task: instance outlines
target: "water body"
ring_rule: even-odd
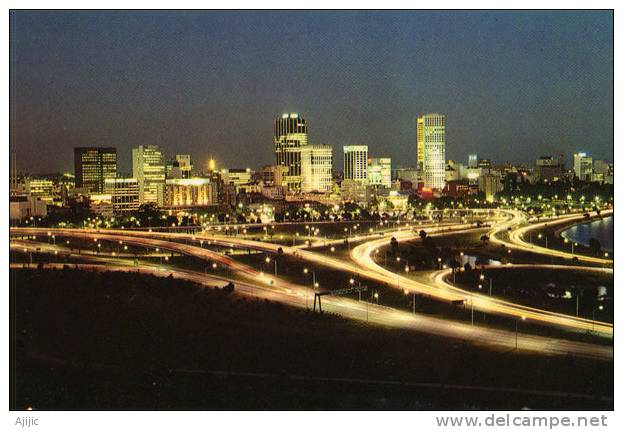
[[[563,231],[561,235],[563,237],[578,243],[588,246],[591,238],[597,239],[600,243],[603,249],[607,251],[614,251],[614,219],[612,215],[603,219],[598,219],[591,222],[575,225]]]

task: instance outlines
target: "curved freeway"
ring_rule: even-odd
[[[361,267],[378,274],[391,281],[393,286],[409,291],[427,295],[447,302],[460,301],[466,301],[469,305],[482,312],[507,316],[524,319],[528,318],[533,321],[547,324],[551,324],[573,329],[586,330],[591,330],[608,335],[613,335],[613,325],[609,324],[547,311],[541,309],[525,306],[479,294],[474,294],[449,284],[441,283],[436,279],[430,284],[414,280],[391,271],[377,264],[374,260],[373,255],[378,248],[386,245],[386,239],[367,242],[358,246],[351,252],[351,256]],[[412,240],[413,235],[395,235],[397,241]]]
[[[602,258],[578,254],[573,254],[569,252],[542,247],[526,241],[522,238],[530,231],[548,226],[553,226],[574,221],[583,221],[585,218],[583,214],[578,214],[564,215],[551,220],[531,224],[518,228],[514,228],[527,220],[525,214],[517,210],[509,210],[508,212],[513,217],[508,221],[495,226],[490,233],[490,241],[494,243],[503,244],[509,248],[529,252],[568,259],[572,259],[577,258],[578,261],[601,264],[613,264],[613,260]],[[504,232],[508,232],[509,239],[505,240],[496,236]],[[602,216],[610,215],[614,212],[611,209],[600,212]]]
[[[332,312],[354,319],[371,322],[387,326],[414,330],[456,339],[467,340],[476,344],[499,349],[517,350],[548,355],[571,355],[603,360],[613,360],[613,347],[527,334],[521,334],[511,331],[470,325],[465,323],[446,320],[372,304],[345,297],[327,296],[323,300],[324,307]],[[242,293],[270,299],[301,307],[306,306],[309,288],[273,278],[276,282],[261,283],[256,275],[248,282],[237,282]],[[200,258],[214,257],[213,253],[195,246],[124,235],[123,240],[148,247],[157,245],[163,249],[169,249]],[[160,276],[173,276],[203,284],[216,277],[198,272],[168,267],[141,266],[140,271]],[[138,270],[115,260],[104,265],[92,265],[78,266],[98,270],[113,270],[134,271]],[[11,246],[17,251],[22,250],[28,244],[21,242]],[[258,273],[253,269],[236,266],[238,270],[243,270]],[[48,267],[62,267],[66,264],[48,264]],[[92,233],[88,237],[99,237],[105,240],[103,236]],[[11,267],[20,268],[23,264],[13,264]],[[30,246],[36,249],[40,244],[34,243]]]
[[[557,325],[570,329],[589,330],[612,336],[613,330],[612,324],[601,323],[515,304],[511,302],[471,293],[455,287],[443,288],[434,280],[429,283],[420,282],[390,271],[377,264],[371,256],[381,246],[386,245],[386,236],[359,245],[351,251],[351,257],[357,265],[336,258],[292,247],[228,236],[213,236],[207,243],[251,249],[275,253],[280,250],[285,254],[291,255],[309,262],[352,273],[411,292],[415,292],[446,302],[466,300],[478,311],[518,318],[529,318],[535,322]],[[77,237],[88,235],[106,240],[118,240],[122,234],[126,243],[141,243],[145,246],[158,247],[217,261],[249,277],[263,276],[261,272],[221,254],[196,246],[200,236],[175,233],[164,233],[117,230],[108,230],[104,233],[86,229],[56,229],[16,228],[11,230],[11,234],[46,234],[50,232],[57,235],[73,235]],[[453,224],[425,229],[430,233],[451,234],[474,227],[466,224]],[[510,218],[500,223],[495,230],[502,231],[523,221],[525,217],[520,211],[506,211]],[[398,241],[406,241],[419,238],[418,234],[408,229],[403,229],[392,234]],[[190,241],[195,246],[169,241],[172,239]],[[277,282],[277,279],[263,274],[267,282]],[[162,240],[151,238],[156,236]]]

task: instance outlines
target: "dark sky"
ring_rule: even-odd
[[[299,112],[309,123],[310,142],[333,145],[336,169],[341,169],[343,144],[368,144],[372,156],[392,156],[394,166],[415,163],[416,150],[415,117],[424,112],[446,113],[447,157],[465,162],[469,152],[498,161],[532,162],[537,155],[564,153],[568,164],[573,151],[584,150],[598,158],[613,159],[613,16],[611,12],[224,12],[203,11],[158,12],[140,11],[114,12],[21,12],[11,13],[11,141],[17,151],[19,169],[34,172],[73,171],[73,146],[117,146],[121,171],[131,171],[131,148],[139,144],[160,144],[168,154],[190,153],[200,165],[213,155],[222,167],[256,167],[273,161],[272,130],[274,118],[283,112]]]

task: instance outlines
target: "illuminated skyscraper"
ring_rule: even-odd
[[[287,187],[290,191],[300,191],[302,182],[301,173],[301,148],[307,146],[308,140],[306,121],[296,113],[284,114],[276,120],[274,126],[275,164],[288,167],[288,171],[283,177],[283,185]]]
[[[111,201],[114,214],[121,214],[136,211],[139,206],[139,186],[136,178],[123,178],[119,177],[112,179],[106,179],[104,187],[104,193],[111,196]]]
[[[301,149],[301,165],[302,187],[302,192],[329,192],[332,188],[332,147],[329,145],[309,145]]]
[[[469,154],[468,157],[468,168],[477,168],[478,166],[478,155],[476,154]]]
[[[377,185],[382,186],[387,188],[391,188],[391,158],[370,158],[368,161],[368,170],[367,174],[368,178],[368,185]]]
[[[75,147],[74,152],[75,184],[76,188],[86,188],[89,192],[98,193],[102,193],[104,189],[104,183],[106,179],[112,179],[116,178],[117,166],[116,148],[112,147]]]
[[[445,156],[445,115],[433,113],[421,116],[417,118],[417,150],[418,172],[418,182],[422,183],[424,187],[439,190],[443,190],[445,179],[445,169],[446,165]]]
[[[365,182],[367,178],[368,156],[368,145],[349,145],[343,147],[344,155],[344,180],[351,180]]]
[[[149,203],[155,203],[162,207],[163,203],[163,197],[166,173],[166,167],[163,153],[158,146],[152,145],[141,146],[132,149],[132,159],[133,177],[137,179],[139,188],[139,200],[140,204]]]
[[[574,173],[581,181],[585,181],[590,180],[593,172],[593,162],[592,157],[587,156],[587,154],[583,152],[574,154]]]

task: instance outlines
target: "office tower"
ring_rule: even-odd
[[[167,178],[190,178],[192,175],[193,166],[190,155],[182,154],[177,154],[175,158],[168,161],[166,168]]]
[[[136,211],[140,205],[139,200],[139,186],[137,178],[126,178],[118,177],[111,179],[106,179],[104,185],[104,193],[111,196],[111,202],[114,214],[121,214]]]
[[[574,173],[581,181],[585,181],[590,180],[593,172],[593,162],[592,157],[588,157],[586,153],[582,152],[574,154]]]
[[[137,179],[139,187],[139,200],[140,204],[149,203],[155,203],[161,207],[163,204],[163,196],[166,173],[166,168],[163,153],[157,145],[141,145],[137,148],[133,148],[132,153],[132,161],[133,177]]]
[[[301,191],[306,193],[313,192],[330,192],[332,188],[332,147],[329,145],[309,145],[301,149],[301,172],[302,182]]]
[[[431,189],[442,190],[444,186],[445,172],[445,115],[433,113],[421,116],[417,118],[417,154],[419,175],[418,180],[423,186]]]
[[[540,156],[535,163],[535,175],[537,181],[551,182],[556,181],[562,178],[563,172],[563,167],[560,158],[556,158],[552,156]]]
[[[253,182],[254,171],[249,168],[244,169],[222,169],[221,174],[222,180],[225,185],[233,185],[238,193],[246,185],[247,185]]]
[[[308,141],[306,121],[296,113],[285,114],[275,120],[274,129],[275,164],[288,167],[288,172],[283,178],[283,184],[292,192],[300,191],[301,187],[301,148],[307,146]]]
[[[75,147],[74,152],[75,184],[76,188],[85,188],[88,192],[95,193],[102,193],[104,189],[104,183],[106,179],[115,179],[117,171],[117,161],[116,148],[112,147]]]
[[[54,199],[54,183],[52,180],[45,178],[25,178],[25,186],[27,194],[40,199],[44,201],[48,204],[52,204]]]
[[[500,175],[492,174],[483,174],[478,179],[479,191],[485,194],[486,201],[492,202],[494,199],[497,193],[503,190],[502,182]]]
[[[178,178],[166,180],[164,199],[164,206],[170,208],[204,207],[218,204],[218,184],[210,178],[192,177],[194,178],[186,178],[182,179]]]
[[[285,166],[271,165],[267,165],[262,168],[260,172],[263,183],[267,186],[283,186],[283,177],[287,174],[288,170]]]
[[[344,179],[364,182],[367,180],[368,154],[368,145],[348,145],[343,147],[344,155]]]
[[[469,154],[468,157],[468,168],[477,168],[478,166],[478,158],[477,154]]]
[[[369,185],[382,186],[387,188],[391,188],[391,158],[370,158],[368,161],[368,173],[367,171],[368,183]]]
[[[614,183],[613,182],[613,177],[614,165],[604,160],[595,160],[593,164],[593,174],[592,181],[603,182],[610,184]]]

